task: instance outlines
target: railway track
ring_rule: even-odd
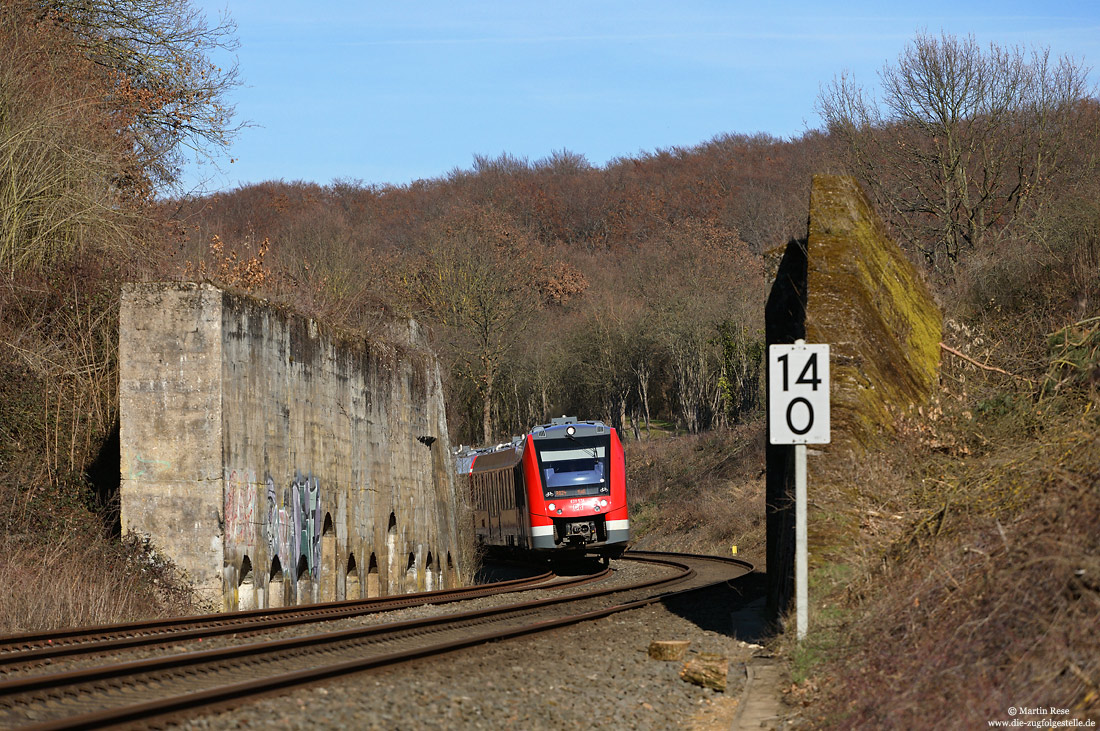
[[[350,673],[415,660],[493,641],[544,631],[643,606],[674,594],[726,581],[752,570],[750,565],[733,559],[639,552],[625,557],[667,567],[661,577],[625,586],[592,588],[562,595],[489,608],[282,639],[256,642],[215,649],[17,678],[0,683],[0,726],[40,729],[64,729],[163,724],[179,716],[234,706],[249,698]]]
[[[80,655],[110,653],[139,647],[183,642],[199,638],[267,632],[289,626],[351,618],[423,605],[454,603],[474,598],[524,591],[551,581],[556,575],[548,571],[533,576],[463,588],[340,602],[156,620],[68,630],[7,636],[0,636],[0,678],[8,674],[16,667],[34,666],[62,658]],[[597,574],[555,581],[553,588],[565,588],[603,579],[611,572],[608,568]]]

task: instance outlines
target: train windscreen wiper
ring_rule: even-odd
[[[566,437],[581,447],[581,449],[586,451],[591,449],[592,458],[596,461],[600,459],[597,447],[585,447],[575,438],[576,426],[571,425],[566,428]]]

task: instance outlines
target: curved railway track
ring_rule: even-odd
[[[598,588],[489,608],[314,634],[309,636],[256,642],[215,649],[17,678],[0,683],[0,726],[40,729],[64,729],[161,724],[180,716],[237,705],[250,698],[341,675],[419,659],[493,641],[535,633],[638,608],[676,594],[731,580],[751,570],[751,565],[734,559],[632,551],[623,558],[666,566],[661,577],[623,586]],[[424,595],[403,597],[415,601]]]
[[[8,636],[0,636],[0,678],[14,667],[38,665],[66,657],[114,652],[138,647],[182,642],[192,639],[234,634],[250,634],[275,630],[289,626],[343,619],[423,605],[452,603],[474,598],[524,591],[545,584],[556,577],[552,572],[544,572],[533,576],[456,589],[320,604],[166,619],[68,630]],[[550,586],[560,588],[575,586],[605,578],[611,570],[605,569],[596,574],[557,581]]]

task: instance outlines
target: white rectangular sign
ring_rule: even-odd
[[[830,442],[830,419],[829,346],[825,344],[798,344],[789,345],[770,345],[768,354],[769,380],[769,422],[770,444],[822,444]]]

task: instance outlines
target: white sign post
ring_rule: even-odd
[[[806,444],[826,444],[830,441],[829,346],[825,344],[807,345],[802,339],[791,345],[770,345],[769,350],[769,411],[768,416],[770,443],[778,445],[791,444],[795,446],[795,591],[797,640],[803,640],[808,630],[808,594]]]

